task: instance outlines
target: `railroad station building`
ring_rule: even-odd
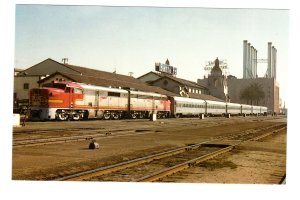
[[[84,67],[72,65],[65,63],[61,63],[49,58],[22,71],[18,71],[14,78],[14,101],[28,102],[30,89],[40,87],[47,83],[57,80],[61,80],[84,83],[93,85],[117,88],[129,88],[132,90],[136,90],[148,92],[154,92],[171,96],[183,96],[208,100],[224,101],[222,100],[210,95],[209,90],[203,86],[194,82],[182,79],[163,73],[150,72],[138,78],[136,78],[129,76],[92,69]]]
[[[84,83],[93,85],[110,87],[117,88],[129,88],[132,90],[136,90],[148,92],[154,92],[171,96],[175,96],[176,94],[171,92],[155,86],[151,86],[131,76],[124,75],[97,70],[58,62],[49,58],[35,65],[17,73],[14,77],[14,103],[21,102],[24,104],[28,104],[29,94],[30,89],[40,87],[47,83],[51,82],[55,80],[61,80]]]
[[[163,70],[151,71],[137,78],[129,76],[92,69],[58,62],[49,58],[37,64],[22,71],[18,70],[14,77],[14,102],[19,101],[26,104],[28,102],[30,89],[40,87],[44,84],[57,80],[61,80],[77,82],[94,85],[118,88],[129,88],[132,90],[136,90],[148,92],[154,92],[171,96],[179,96],[209,100],[257,105],[266,106],[270,112],[280,113],[279,90],[279,86],[274,78],[237,79],[236,77],[223,75],[222,71],[217,65],[213,67],[209,76],[203,79],[199,79],[195,82],[176,77],[176,70],[171,67],[167,59],[166,64],[156,63],[156,70],[161,66]],[[243,98],[242,93],[245,89],[252,85],[258,85],[264,94],[263,97],[256,101]]]
[[[150,85],[159,87],[163,89],[171,92],[177,94],[177,96],[181,96],[186,97],[202,99],[207,100],[223,101],[223,100],[211,95],[208,89],[200,84],[187,80],[175,77],[167,74],[159,73],[151,71],[145,74],[140,77],[138,77],[138,79],[147,83]]]

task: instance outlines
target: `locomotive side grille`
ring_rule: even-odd
[[[47,106],[48,104],[48,98],[47,93],[48,95],[48,90],[46,89],[32,89],[30,93],[30,104],[32,107],[37,106]]]

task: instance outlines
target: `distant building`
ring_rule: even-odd
[[[166,73],[165,72],[165,71],[169,71],[164,69],[163,71],[157,70],[157,72],[149,72],[137,78],[140,80],[150,85],[158,87],[176,94],[179,96],[209,100],[223,101],[223,100],[215,96],[209,95],[211,94],[208,88],[207,87],[195,82],[179,78],[174,76],[176,74]],[[168,67],[169,63],[169,60],[166,61],[165,67]],[[155,64],[156,69],[160,65]]]
[[[202,79],[198,79],[198,84],[200,84],[208,88],[210,94],[224,101],[228,102],[230,101],[228,97],[228,87],[227,80],[226,76],[222,74],[222,71],[220,67],[219,66],[219,62],[218,57],[215,61],[215,64],[207,78]]]
[[[232,102],[242,103],[249,103],[249,101],[247,102],[247,99],[242,99],[241,96],[242,91],[252,84],[257,84],[262,90],[264,94],[264,98],[261,99],[257,102],[253,101],[252,104],[256,105],[267,106],[269,111],[278,113],[280,112],[279,97],[279,85],[275,78],[257,78],[255,79],[228,79],[229,96]]]
[[[216,97],[228,102],[266,106],[270,112],[280,113],[279,96],[279,85],[275,78],[256,78],[238,79],[234,76],[231,75],[227,77],[222,74],[222,70],[216,66],[212,68],[211,73],[207,78],[197,80],[198,84],[201,84],[209,89],[210,94]],[[260,98],[254,98],[250,96],[247,96],[247,90],[251,90],[251,87],[255,87],[257,90],[255,91],[260,91]]]

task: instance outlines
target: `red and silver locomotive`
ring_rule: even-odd
[[[51,120],[55,119],[63,121],[66,120],[77,120],[93,118],[105,119],[136,118],[149,118],[151,114],[156,113],[158,118],[172,117],[197,116],[204,115],[208,116],[221,115],[258,115],[267,114],[267,107],[216,101],[188,98],[184,97],[168,96],[156,93],[136,91],[115,88],[105,87],[62,81],[55,81],[41,88],[32,89],[30,92],[30,120]]]
[[[63,81],[55,81],[40,88],[32,89],[30,92],[30,120],[51,120],[56,119],[64,121],[65,120],[76,120],[92,118],[111,119],[117,119],[126,117],[135,118],[148,118],[151,114],[156,113],[158,118],[170,117],[170,102],[167,96],[160,94],[148,92],[133,91],[116,88],[103,87]]]

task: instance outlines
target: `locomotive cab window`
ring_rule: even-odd
[[[74,93],[79,94],[83,94],[83,90],[79,88],[74,88]]]
[[[70,89],[69,87],[66,88],[66,84],[64,84],[56,83],[52,85],[54,86],[52,87],[61,89],[65,90],[65,89],[69,88]]]
[[[71,88],[70,87],[66,87],[65,92],[67,93],[71,93]]]

